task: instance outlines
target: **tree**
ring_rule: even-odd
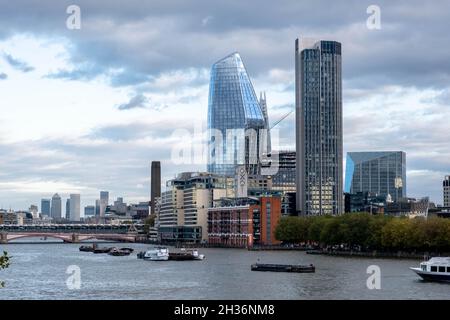
[[[6,251],[4,251],[2,256],[0,256],[0,270],[8,267],[10,263],[10,259]],[[0,281],[0,288],[5,286],[3,281]]]

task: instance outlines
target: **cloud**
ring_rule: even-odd
[[[30,72],[34,70],[34,67],[33,67],[29,65],[25,62],[19,59],[14,57],[11,55],[7,53],[3,52],[3,57],[6,62],[8,62],[8,64],[17,70],[27,73],[28,72]]]
[[[344,2],[282,0],[277,2],[266,0],[258,1],[258,14],[255,14],[255,2],[163,0],[142,1],[129,0],[125,9],[120,0],[110,0],[107,4],[85,0],[77,1],[82,11],[82,30],[72,31],[64,27],[64,16],[68,1],[43,0],[32,4],[27,1],[2,1],[0,16],[0,42],[19,34],[48,38],[64,44],[65,64],[49,71],[42,81],[57,80],[78,81],[81,88],[95,88],[101,82],[120,94],[110,104],[109,109],[102,107],[102,118],[93,112],[71,120],[86,128],[84,134],[74,135],[73,141],[59,141],[55,135],[31,142],[26,140],[21,148],[0,149],[11,156],[0,160],[0,180],[7,181],[63,180],[70,185],[80,184],[88,189],[106,188],[138,198],[146,195],[146,190],[136,190],[136,185],[148,186],[148,161],[162,160],[166,178],[181,170],[193,170],[196,166],[174,167],[170,162],[170,130],[185,125],[187,112],[194,115],[199,123],[206,120],[209,71],[212,63],[234,51],[240,51],[257,92],[266,90],[271,124],[281,117],[294,105],[294,39],[303,36],[341,41],[343,45],[344,143],[346,151],[397,149],[406,151],[408,164],[408,193],[413,196],[430,195],[438,202],[441,197],[441,176],[450,170],[450,147],[448,137],[450,70],[450,35],[447,30],[450,3],[444,0],[426,4],[421,1],[376,1],[381,9],[381,30],[366,29],[367,9],[372,0],[348,0]],[[291,115],[278,125],[282,148],[294,148],[295,116]],[[61,100],[61,110],[73,110],[73,102]],[[99,109],[98,103],[86,98],[83,104]],[[35,121],[53,125],[45,120],[50,110]],[[18,110],[20,106],[10,97],[9,104]],[[41,56],[46,68],[53,61]],[[28,58],[39,70],[43,66]],[[158,122],[144,122],[154,117],[158,117]],[[21,125],[21,117],[17,116],[17,128]]]
[[[6,73],[0,72],[0,80],[5,80],[9,77],[8,76]]]
[[[128,110],[136,108],[147,108],[150,101],[151,100],[142,94],[137,94],[128,101],[127,103],[121,104],[118,107],[119,110]]]

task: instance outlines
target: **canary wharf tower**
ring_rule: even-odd
[[[296,89],[296,137],[297,161],[296,165],[297,175],[297,210],[302,215],[335,215],[343,212],[343,149],[342,104],[341,44],[337,41],[319,41],[311,44],[297,39],[295,43]]]
[[[248,74],[239,53],[232,53],[214,64],[211,69],[209,93],[208,114],[209,143],[207,172],[230,176],[235,176],[237,165],[245,165],[248,173],[257,174],[257,165],[251,155],[257,155],[261,146],[266,147],[268,143],[260,144],[260,129],[268,129],[266,109],[261,107]],[[264,139],[268,140],[266,135]]]

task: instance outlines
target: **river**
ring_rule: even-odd
[[[430,283],[424,282],[408,268],[417,265],[421,261],[409,260],[354,258],[311,255],[296,251],[250,251],[239,249],[200,249],[206,256],[205,261],[169,261],[157,262],[138,260],[135,253],[150,247],[144,244],[118,244],[118,246],[130,246],[136,250],[131,256],[119,257],[78,251],[80,244],[50,243],[12,243],[7,245],[0,245],[0,250],[7,250],[12,258],[10,268],[0,271],[0,280],[5,281],[5,288],[0,289],[0,299],[199,299],[408,299],[450,299],[450,284]],[[315,274],[252,272],[249,266],[258,260],[262,263],[270,263],[315,264],[316,270]],[[370,275],[365,272],[370,265],[379,265],[381,273],[381,289],[367,289],[366,281]],[[71,275],[66,273],[67,268],[72,265],[79,266],[81,283],[80,289],[69,289],[65,281]]]

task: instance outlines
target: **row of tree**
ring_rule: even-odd
[[[410,219],[406,217],[399,218],[386,216],[375,216],[365,213],[354,213],[339,216],[293,217],[283,217],[277,226],[275,235],[278,240],[288,243],[316,243],[322,246],[339,245],[345,245],[350,247],[359,246],[364,250],[393,250],[450,252],[450,219],[436,218],[425,219],[421,218]]]

